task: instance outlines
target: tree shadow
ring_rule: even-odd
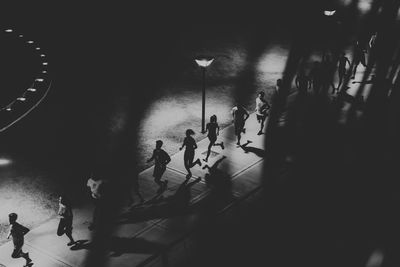
[[[170,217],[174,215],[181,214],[185,214],[191,211],[190,203],[191,197],[191,187],[196,183],[200,182],[201,178],[197,178],[197,179],[189,183],[189,179],[187,179],[181,184],[173,195],[165,198],[162,194],[158,194],[155,196],[144,205],[134,207],[129,211],[121,215],[119,221],[116,223],[120,224],[135,223],[152,219],[165,218]]]

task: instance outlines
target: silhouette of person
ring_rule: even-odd
[[[68,237],[70,241],[67,245],[67,246],[71,246],[75,244],[75,241],[72,236],[72,229],[73,215],[70,201],[66,197],[65,195],[61,195],[59,198],[59,206],[58,215],[60,219],[57,231],[57,236],[61,236],[64,234]]]
[[[338,85],[336,89],[334,87],[333,93],[335,93],[337,89],[337,91],[338,91],[343,81],[344,76],[345,76],[347,71],[346,66],[347,63],[350,67],[351,65],[351,64],[349,60],[346,56],[344,52],[342,52],[340,56],[338,62],[339,60],[338,71],[339,81]]]
[[[13,258],[18,258],[23,257],[26,261],[26,266],[30,266],[29,265],[32,261],[29,256],[29,252],[23,253],[22,248],[24,244],[24,235],[28,233],[29,229],[16,222],[18,215],[15,213],[10,213],[9,216],[10,229],[7,238],[8,239],[9,239],[11,235],[13,241],[14,247],[14,249],[11,256]]]
[[[299,93],[304,94],[311,88],[311,79],[305,74],[304,69],[301,69],[297,75],[295,81],[296,86],[299,92]]]
[[[210,142],[208,146],[207,155],[205,159],[202,159],[206,162],[207,162],[211,152],[211,147],[214,146],[219,146],[223,149],[224,149],[224,145],[223,142],[219,143],[215,143],[219,134],[219,126],[217,122],[217,117],[216,115],[212,115],[210,118],[210,122],[206,124],[206,130],[208,133],[208,137]]]
[[[154,170],[153,174],[154,180],[159,186],[159,190],[156,192],[159,193],[165,190],[167,186],[168,181],[167,180],[161,181],[161,178],[164,173],[166,169],[166,166],[171,160],[170,156],[161,148],[163,144],[162,140],[157,140],[156,143],[156,147],[153,151],[153,154],[151,158],[146,161],[150,163],[153,159],[155,161]]]
[[[100,213],[102,209],[104,198],[104,192],[105,180],[100,179],[92,176],[88,179],[87,183],[87,187],[89,187],[93,201],[94,201],[95,207],[93,214],[93,220],[91,224],[88,226],[89,230],[93,230],[98,226]]]
[[[264,127],[264,123],[266,118],[268,115],[268,110],[270,109],[270,105],[268,103],[264,98],[265,94],[263,91],[260,91],[256,99],[256,105],[255,109],[257,122],[260,123],[260,129],[258,133],[256,134],[260,135],[263,133],[262,131]]]
[[[351,78],[352,80],[353,78],[354,80],[357,69],[357,68],[360,63],[365,67],[366,67],[365,53],[366,53],[365,49],[362,48],[359,42],[360,41],[356,41],[354,50],[353,67],[353,74]]]
[[[197,149],[197,145],[193,137],[191,136],[195,134],[193,130],[191,129],[187,129],[186,132],[186,138],[185,136],[182,146],[178,149],[182,150],[186,145],[186,148],[184,154],[184,165],[188,173],[186,177],[186,179],[190,179],[192,175],[190,168],[191,168],[197,164],[201,167],[201,162],[199,158],[194,162],[193,163],[195,153],[195,149]]]
[[[241,135],[242,132],[245,133],[245,127],[244,129],[245,123],[245,121],[249,118],[249,114],[247,110],[239,103],[236,103],[238,104],[234,107],[233,107],[231,112],[232,112],[234,126],[235,128],[235,134],[237,137],[237,145],[241,146],[240,145]]]
[[[313,90],[315,94],[318,94],[322,85],[322,82],[321,63],[317,61],[316,60],[313,64],[313,66],[310,72],[310,78],[312,82],[312,84]]]

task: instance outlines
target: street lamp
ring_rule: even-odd
[[[322,13],[324,13],[324,15],[329,17],[334,15],[336,12],[336,10],[326,10]]]
[[[202,69],[203,77],[202,99],[202,133],[205,133],[205,81],[206,69],[214,60],[214,58],[209,56],[200,56],[195,58],[195,61],[200,68]]]

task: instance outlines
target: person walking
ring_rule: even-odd
[[[235,130],[235,134],[237,137],[237,145],[240,146],[241,134],[241,133],[245,133],[245,128],[244,128],[246,120],[249,118],[249,114],[247,110],[239,103],[236,103],[238,104],[234,107],[233,107],[231,112],[233,117],[233,121]]]
[[[186,138],[185,136],[182,146],[178,149],[181,150],[186,146],[186,148],[184,154],[184,165],[188,173],[186,177],[186,179],[190,179],[192,175],[190,169],[197,164],[201,167],[201,162],[199,158],[194,162],[193,163],[195,153],[195,149],[197,149],[197,145],[193,137],[191,136],[195,134],[193,130],[191,129],[187,129],[186,132]]]
[[[219,146],[223,149],[224,149],[224,145],[223,142],[219,143],[215,143],[219,134],[219,126],[217,122],[217,117],[216,115],[212,115],[210,118],[210,122],[206,124],[206,132],[208,132],[208,134],[207,136],[210,142],[208,146],[207,155],[205,159],[202,159],[206,162],[207,162],[211,152],[211,147],[214,146]]]
[[[256,114],[256,118],[258,122],[259,124],[260,122],[260,129],[257,135],[259,135],[263,134],[264,123],[266,118],[268,115],[268,110],[270,109],[270,105],[268,103],[264,98],[265,94],[263,91],[260,91],[256,99],[256,106],[255,110]]]
[[[9,239],[11,235],[13,241],[14,247],[14,249],[11,256],[13,258],[18,258],[23,257],[26,261],[26,265],[24,266],[30,266],[32,259],[30,259],[29,254],[28,252],[24,253],[22,250],[22,248],[24,244],[24,235],[28,233],[29,229],[23,226],[17,222],[18,215],[15,213],[10,213],[9,216],[10,229],[7,238],[8,239]]]
[[[161,178],[164,173],[166,169],[166,166],[171,160],[170,156],[161,148],[163,144],[162,140],[157,140],[156,143],[156,147],[153,151],[152,157],[146,161],[150,163],[153,159],[155,162],[153,174],[154,180],[159,186],[157,193],[159,193],[165,190],[167,186],[168,181],[167,180],[161,181]]]
[[[73,216],[71,204],[69,200],[70,199],[67,199],[65,195],[61,195],[59,198],[59,206],[58,215],[60,219],[57,231],[57,236],[61,236],[64,234],[68,237],[70,241],[67,245],[67,246],[71,246],[75,244],[76,243],[72,236],[72,229]]]

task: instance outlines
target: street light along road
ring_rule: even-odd
[[[214,60],[214,57],[208,56],[199,56],[195,58],[195,61],[200,68],[202,69],[203,77],[202,99],[202,128],[201,132],[204,133],[205,133],[205,84],[206,68],[211,65],[211,64]]]

